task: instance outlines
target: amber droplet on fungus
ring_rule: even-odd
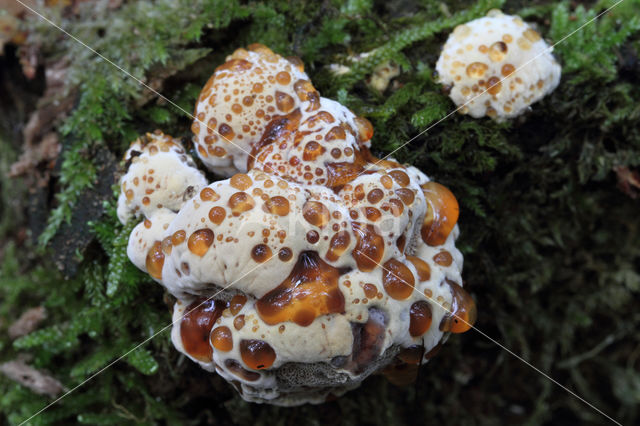
[[[304,217],[306,221],[313,225],[318,227],[322,227],[330,221],[330,212],[326,206],[320,202],[314,201],[307,201],[303,207],[302,212]]]
[[[431,246],[441,245],[444,243],[457,222],[459,214],[459,207],[456,199],[449,189],[440,184],[432,181],[422,185],[422,189],[428,205],[428,210],[421,229],[421,235],[424,242]]]
[[[409,331],[411,336],[415,337],[423,335],[430,327],[432,319],[432,311],[429,303],[425,301],[419,301],[412,304],[410,310],[410,322]]]
[[[360,271],[367,272],[371,271],[377,268],[384,254],[385,246],[385,242],[383,237],[377,233],[373,225],[353,222],[352,227],[353,231],[356,236],[356,244],[352,254]]]
[[[209,248],[213,243],[214,239],[214,235],[213,231],[207,228],[206,228],[195,231],[190,237],[187,244],[190,251],[194,254],[201,257],[207,252]]]
[[[415,282],[415,278],[409,268],[401,262],[395,259],[391,259],[384,264],[382,272],[382,278],[383,286],[388,295],[394,299],[399,300],[407,299],[413,291]]]
[[[234,216],[238,216],[242,213],[251,210],[255,205],[255,201],[250,195],[245,192],[235,192],[230,198],[228,204],[231,209]]]
[[[233,296],[229,304],[229,308],[232,315],[236,315],[243,307],[247,300],[247,296],[240,294],[236,294],[238,295]]]
[[[264,244],[258,244],[252,248],[251,256],[256,263],[264,263],[272,257],[272,252],[268,245]]]
[[[230,351],[233,347],[233,343],[232,332],[228,327],[224,326],[214,328],[210,336],[211,343],[215,349],[225,352]]]
[[[250,368],[256,370],[268,368],[272,366],[276,358],[276,354],[272,347],[267,343],[261,340],[252,340],[241,340],[240,345],[240,352],[243,362]]]
[[[445,282],[450,286],[452,295],[451,312],[447,313],[442,319],[439,327],[441,331],[456,333],[462,333],[468,331],[473,325],[477,317],[477,312],[475,302],[467,292],[458,284],[446,278]]]
[[[330,241],[329,248],[325,256],[326,259],[333,262],[339,259],[342,255],[347,249],[350,243],[351,238],[349,231],[341,231],[335,234],[334,234]]]
[[[153,278],[158,279],[162,279],[162,270],[164,263],[165,256],[162,250],[162,244],[160,241],[156,241],[148,252],[147,255],[145,264],[148,272]]]
[[[311,251],[305,251],[300,254],[297,262],[290,274],[279,286],[265,295],[256,302],[257,312],[265,323],[272,325],[287,321],[292,321],[301,326],[309,326],[316,317],[330,313],[344,313],[345,302],[344,297],[338,286],[338,280],[343,271],[329,265],[320,258],[317,252]]]
[[[180,333],[182,344],[185,350],[189,355],[198,360],[204,362],[210,362],[212,358],[212,349],[210,345],[210,333],[216,320],[221,316],[222,312],[227,306],[226,302],[202,299],[198,299],[185,308],[184,315],[180,323]]]
[[[279,196],[274,196],[265,201],[264,206],[264,210],[270,213],[280,216],[284,216],[288,215],[290,210],[290,206],[289,202],[285,197]]]

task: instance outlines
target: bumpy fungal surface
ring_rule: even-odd
[[[498,120],[502,120],[520,115],[533,103],[541,99],[556,88],[560,80],[561,68],[551,53],[548,45],[537,31],[517,16],[507,15],[498,10],[492,10],[486,16],[456,27],[445,44],[436,65],[439,80],[447,89],[451,98],[457,106],[465,105],[459,111],[477,118],[485,115]]]
[[[463,260],[454,243],[458,235],[458,203],[451,192],[416,169],[390,161],[379,161],[368,152],[374,129],[366,119],[358,117],[341,104],[319,96],[296,62],[283,59],[264,46],[252,45],[249,51],[240,48],[218,69],[203,90],[196,111],[205,114],[202,121],[250,129],[241,139],[217,139],[208,145],[201,137],[212,134],[201,124],[194,126],[194,141],[205,164],[215,172],[238,170],[230,178],[206,184],[177,141],[166,153],[171,159],[149,153],[160,142],[134,143],[125,158],[137,157],[121,180],[123,193],[130,189],[132,179],[149,177],[148,168],[172,167],[167,173],[195,177],[172,190],[183,195],[152,209],[139,200],[147,190],[137,190],[118,199],[123,223],[132,214],[142,219],[130,236],[128,251],[131,261],[168,289],[178,299],[174,307],[172,337],[175,347],[207,370],[221,374],[248,401],[288,405],[322,402],[358,386],[371,373],[382,370],[395,383],[403,383],[409,365],[413,369],[433,356],[446,334],[467,331],[475,320],[475,303],[462,288],[461,272]],[[229,116],[237,99],[248,96],[256,82],[261,84],[264,98],[257,95],[244,113]],[[285,109],[277,105],[277,91],[292,97]],[[209,147],[225,147],[223,155],[209,156]],[[270,114],[268,119],[262,114],[258,123],[258,109]],[[133,167],[144,160],[144,169]],[[223,102],[209,104],[212,97]],[[211,106],[200,111],[203,102]]]

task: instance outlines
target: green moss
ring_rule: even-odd
[[[433,80],[433,67],[448,32],[456,25],[498,7],[537,23],[544,36],[557,42],[614,3],[610,1],[575,7],[573,3],[542,0],[532,4],[518,1],[439,2],[434,0],[289,2],[159,1],[128,2],[117,10],[81,3],[78,15],[47,9],[53,20],[188,111],[215,65],[234,49],[252,42],[265,43],[284,55],[301,55],[317,88],[369,118],[375,126],[374,151],[380,155],[394,151],[398,160],[411,162],[452,189],[461,203],[461,236],[458,243],[465,255],[465,280],[479,307],[479,328],[626,425],[637,423],[640,382],[637,362],[640,316],[636,308],[640,290],[640,224],[637,219],[639,204],[617,188],[614,167],[640,167],[640,64],[640,0],[628,0],[554,47],[564,71],[559,88],[524,117],[504,124],[452,114],[404,147],[405,142],[445,117],[455,108]],[[83,423],[92,424],[164,423],[285,424],[307,423],[382,424],[450,423],[463,424],[601,424],[605,419],[477,333],[452,336],[438,356],[422,369],[416,387],[395,388],[380,377],[371,377],[362,388],[326,405],[285,409],[244,403],[223,381],[177,355],[165,331],[34,419],[33,424]],[[46,369],[71,389],[168,325],[171,317],[161,289],[126,260],[126,238],[133,224],[119,225],[113,200],[105,204],[103,216],[93,218],[94,243],[79,253],[79,274],[67,280],[32,247],[17,238],[20,211],[10,200],[24,189],[2,178],[0,299],[0,332],[27,307],[45,305],[50,315],[41,328],[13,342],[0,333],[0,361],[26,352],[35,368]],[[51,240],[96,183],[95,152],[105,147],[119,159],[132,139],[157,127],[177,137],[189,136],[190,117],[145,90],[109,64],[43,22],[31,20],[31,38],[49,58],[67,55],[73,58],[68,84],[80,93],[73,112],[58,129],[64,143],[53,208],[45,231],[38,237],[42,248]],[[0,376],[0,411],[9,423],[16,425],[50,401]],[[401,65],[398,89],[379,94],[364,83],[373,68],[389,59]],[[17,156],[16,144],[2,131],[2,172]],[[335,78],[325,68],[335,62],[352,66],[348,74]],[[363,61],[351,64],[348,55],[375,51]]]

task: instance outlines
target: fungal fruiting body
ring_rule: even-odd
[[[561,68],[551,53],[549,46],[536,30],[517,16],[507,15],[498,10],[492,10],[484,17],[457,26],[446,42],[436,65],[439,81],[446,87],[450,97],[457,106],[461,107],[459,112],[476,117],[488,116],[500,121],[520,115],[533,103],[541,99],[556,88],[560,80]]]
[[[377,159],[369,151],[373,129],[370,123],[336,102],[320,97],[296,59],[285,60],[259,44],[233,53],[208,82],[198,100],[194,142],[202,161],[216,173],[236,172],[230,178],[203,185],[200,174],[178,146],[163,153],[175,156],[173,163],[182,175],[194,175],[193,185],[181,185],[183,198],[169,198],[181,204],[145,209],[137,203],[144,190],[119,198],[119,207],[143,219],[130,236],[128,251],[131,261],[168,289],[178,299],[174,307],[172,340],[177,349],[209,371],[215,371],[235,386],[245,400],[285,405],[322,402],[358,386],[364,378],[392,363],[420,364],[432,356],[445,334],[465,332],[475,320],[475,303],[462,288],[462,255],[456,248],[458,205],[450,191],[415,168]],[[133,145],[137,160],[120,180],[124,193],[143,170],[133,166],[141,162],[157,171],[166,158],[149,154],[157,142]],[[212,135],[201,121],[244,137],[203,140]],[[230,113],[249,95],[253,102],[236,114]],[[262,89],[250,95],[257,84]],[[386,373],[399,382],[391,370]]]

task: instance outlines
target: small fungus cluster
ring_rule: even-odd
[[[178,298],[174,306],[172,340],[176,348],[207,370],[216,372],[234,385],[245,400],[283,405],[321,402],[357,387],[366,376],[383,369],[394,383],[403,381],[398,373],[432,358],[445,335],[467,331],[475,319],[475,303],[462,287],[462,256],[454,244],[457,235],[458,203],[450,191],[415,168],[374,158],[369,149],[374,127],[335,101],[321,97],[310,81],[299,58],[283,58],[260,44],[235,51],[214,73],[198,97],[192,129],[197,154],[210,171],[231,177],[209,184],[177,140],[158,132],[137,139],[125,154],[127,170],[122,179],[117,213],[123,223],[135,216],[141,220],[131,233],[128,248],[129,259]]]
[[[551,53],[551,49],[538,32],[517,16],[507,15],[498,10],[492,10],[486,16],[458,26],[454,30],[446,42],[436,66],[439,81],[444,85],[454,103],[461,108],[460,112],[478,118],[486,115],[499,121],[520,115],[533,103],[537,102],[556,88],[560,80],[561,68]]]

